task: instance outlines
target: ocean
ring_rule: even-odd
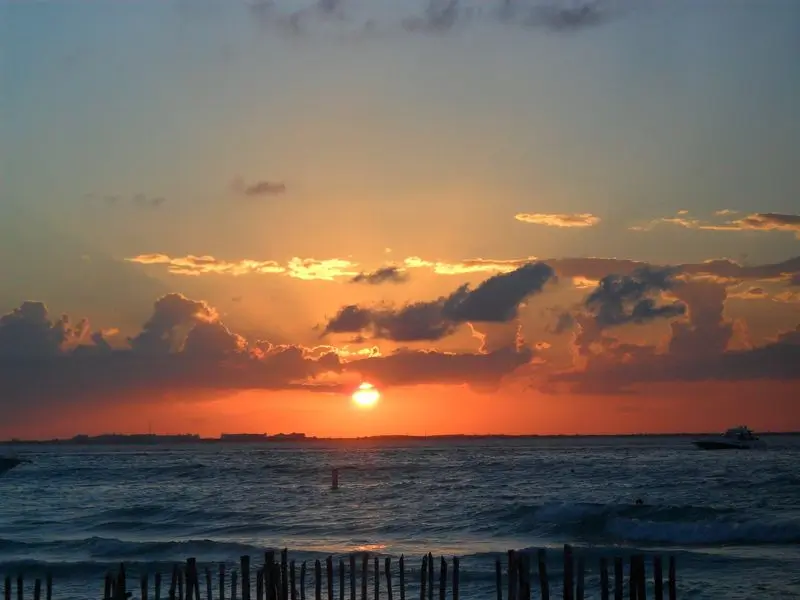
[[[292,558],[306,560],[364,550],[394,557],[405,554],[407,568],[418,572],[422,553],[461,557],[461,598],[491,600],[494,595],[494,559],[509,549],[545,548],[557,550],[569,542],[586,558],[588,598],[597,598],[598,559],[634,553],[674,555],[677,561],[679,598],[692,600],[800,598],[800,436],[767,436],[768,450],[745,452],[711,452],[694,449],[685,437],[566,438],[329,442],[247,445],[208,444],[142,447],[104,446],[87,447],[47,446],[5,447],[0,454],[18,453],[34,461],[0,476],[0,575],[25,573],[28,583],[45,571],[53,573],[55,600],[101,598],[103,573],[125,560],[133,577],[142,570],[169,572],[173,563],[194,555],[202,566],[226,561],[232,569],[244,553],[260,564],[265,549],[289,547]],[[560,597],[558,553],[553,554],[550,569],[556,596]],[[330,468],[340,467],[340,489],[330,490]]]

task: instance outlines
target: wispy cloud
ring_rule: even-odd
[[[233,183],[233,189],[244,196],[253,197],[261,197],[279,195],[284,194],[287,190],[285,183],[280,181],[268,180],[258,180],[247,184],[242,178],[236,178]]]
[[[573,214],[563,213],[520,213],[515,215],[515,219],[521,222],[532,224],[554,227],[565,228],[583,228],[595,226],[602,220],[598,217],[590,213],[577,213]]]
[[[754,213],[738,219],[732,219],[717,223],[690,217],[682,210],[677,216],[656,219],[644,225],[636,225],[629,228],[634,231],[648,231],[660,224],[668,224],[690,229],[714,231],[787,231],[795,234],[800,240],[800,215],[777,213]],[[730,216],[735,212],[726,209],[713,213],[717,216]]]
[[[385,283],[402,283],[407,281],[409,277],[407,272],[395,265],[391,265],[382,267],[370,272],[360,272],[350,280],[353,283],[364,283],[372,285],[377,285]]]
[[[169,273],[177,275],[196,276],[207,274],[231,275],[236,276],[248,274],[277,274],[286,272],[286,268],[274,261],[259,261],[246,259],[237,261],[228,261],[206,255],[202,256],[188,255],[184,257],[173,257],[163,254],[144,254],[125,259],[126,261],[145,265],[166,265]]]

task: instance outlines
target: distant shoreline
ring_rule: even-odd
[[[196,434],[163,435],[151,434],[111,434],[96,436],[81,436],[41,440],[18,439],[0,440],[0,446],[39,445],[94,446],[165,445],[217,444],[230,445],[268,445],[294,443],[355,442],[362,441],[390,442],[401,441],[453,441],[498,440],[609,438],[657,438],[719,435],[719,432],[696,432],[692,433],[577,434],[523,434],[519,435],[503,434],[460,434],[420,436],[416,435],[382,435],[358,437],[317,437],[300,434],[279,434],[271,436],[256,434],[235,434],[213,438],[200,436]],[[758,432],[761,436],[789,436],[800,435],[800,432],[788,431],[780,432]]]

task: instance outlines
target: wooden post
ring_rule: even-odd
[[[301,564],[300,575],[300,600],[305,600],[305,593],[306,571],[306,563],[304,560]]]
[[[256,570],[256,600],[265,600],[265,568]]]
[[[12,584],[10,576],[6,576],[4,580],[4,600],[11,600],[12,596]],[[108,594],[104,591],[104,598],[108,598]],[[105,580],[108,581],[108,575]]]
[[[240,557],[240,560],[242,596],[242,600],[250,600],[251,594],[250,565],[250,555],[244,555]]]
[[[53,583],[52,574],[49,572],[46,576],[46,600],[52,600]],[[158,597],[156,600],[160,600]]]
[[[207,566],[205,569],[206,589],[207,591],[206,596],[207,600],[213,600],[212,583],[212,578],[210,570]]]
[[[601,596],[601,600],[609,600],[609,584],[608,563],[606,558],[602,557],[600,560],[600,574]]]
[[[161,573],[157,571],[154,577],[154,600],[161,600],[161,590],[162,578]],[[47,599],[50,600],[52,599]]]
[[[20,573],[17,578],[17,600],[24,600],[24,582],[23,577]]]
[[[350,600],[356,600],[356,558],[355,554],[350,554],[349,559],[349,568],[350,596]]]
[[[169,591],[169,600],[176,600],[176,595],[178,575],[178,569],[177,565],[173,565],[171,580]]]
[[[148,600],[148,577],[146,573],[145,573],[140,576],[140,588],[141,600]]]
[[[339,565],[339,600],[345,600],[345,567],[344,560],[340,558]]]
[[[113,591],[112,589],[113,585],[111,573],[106,573],[104,583],[103,600],[111,600]],[[5,600],[11,600],[11,588],[10,590],[11,582],[10,577],[6,577],[6,589]],[[173,596],[170,600],[174,600],[174,593]]]
[[[237,590],[238,574],[235,570],[231,574],[231,600],[237,600]]]
[[[387,596],[388,600],[392,600],[392,586],[391,563],[391,559],[388,557],[386,557],[384,563],[384,571],[386,579],[387,589]]]
[[[373,561],[374,563],[373,571],[374,589],[374,600],[379,600],[380,580],[380,569],[379,558],[376,556]]]
[[[288,577],[288,549],[284,548],[281,553],[281,563],[280,570],[281,584],[280,588],[281,600],[289,600],[288,584],[289,586]]]
[[[225,566],[223,562],[219,566],[219,579],[218,583],[219,587],[218,593],[219,597],[219,600],[225,600],[225,578],[226,580],[225,571]]]
[[[522,600],[531,600],[530,571],[530,561],[527,553],[522,552],[517,554],[518,560],[518,568],[517,566],[519,580],[518,597]]]
[[[447,576],[447,563],[444,557],[440,557],[440,565],[439,588],[439,600],[446,600]]]
[[[296,564],[294,560],[290,561],[290,580],[291,596],[291,600],[297,600],[296,575]]]
[[[453,583],[452,581],[453,590],[452,592],[453,600],[459,600],[459,593],[460,583],[459,579],[460,575],[460,561],[459,557],[455,556],[453,558]]]
[[[424,555],[422,561],[420,576],[420,600],[426,600],[426,590],[427,568],[427,562],[428,560],[427,555]]]
[[[197,597],[198,589],[197,591],[198,583],[196,573],[196,558],[188,558],[186,562],[186,600],[193,600]]]
[[[503,589],[502,568],[502,564],[500,559],[495,559],[495,578],[496,596],[496,600],[503,600]]]
[[[584,600],[585,580],[585,567],[584,560],[583,556],[579,556],[577,560],[577,577],[576,600]]]
[[[400,596],[400,600],[405,600],[405,561],[402,553],[399,559],[399,576]]]
[[[664,600],[663,595],[663,584],[662,561],[660,554],[653,557],[653,568],[654,590],[655,600]]]
[[[334,600],[333,571],[333,558],[329,555],[326,559],[326,568],[327,590],[327,600]]]
[[[322,580],[321,563],[319,559],[316,559],[314,565],[315,591],[315,600],[321,600],[322,596],[321,590]]]
[[[669,556],[668,575],[668,590],[669,600],[676,600],[677,589],[676,580],[676,565],[674,556]]]
[[[564,600],[574,600],[573,550],[571,545],[565,543],[563,556],[564,564],[563,580],[564,594]]]
[[[178,567],[177,581],[178,585],[178,600],[184,600],[184,573],[182,569]]]
[[[34,584],[34,600],[41,600],[41,579],[37,578],[36,577]],[[142,599],[146,600],[146,598]]]
[[[368,576],[368,562],[369,556],[366,552],[362,554],[361,583],[361,600],[368,600],[367,596]]]
[[[428,600],[434,600],[434,566],[432,553],[428,552]]]
[[[623,559],[620,557],[615,557],[614,562],[614,568],[615,600],[624,600],[624,578]]]
[[[508,600],[518,600],[518,592],[517,588],[518,582],[518,574],[517,576],[518,563],[515,550],[508,550]]]
[[[263,571],[264,585],[264,589],[266,600],[278,600],[275,591],[275,582],[273,581],[274,573],[274,552],[268,549],[265,553]]]

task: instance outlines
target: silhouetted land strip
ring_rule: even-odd
[[[265,552],[263,564],[259,566],[247,555],[240,558],[239,571],[227,572],[224,564],[199,566],[195,558],[189,558],[182,564],[175,564],[169,574],[141,572],[135,575],[122,563],[116,571],[106,574],[102,590],[98,587],[98,597],[104,600],[160,600],[164,597],[173,600],[225,600],[306,600],[307,590],[313,590],[315,600],[371,600],[417,599],[422,600],[460,600],[460,557],[434,559],[431,553],[423,556],[416,572],[402,554],[394,567],[391,557],[371,556],[367,553],[355,553],[339,559],[337,571],[331,555],[322,563],[318,558],[309,569],[305,560],[298,566],[285,549],[278,555],[272,550]],[[495,560],[495,600],[530,600],[535,596],[547,600],[585,600],[587,579],[596,582],[603,600],[644,600],[650,595],[656,600],[675,600],[677,596],[676,565],[674,557],[668,557],[666,579],[661,555],[653,555],[650,568],[644,554],[613,558],[613,577],[609,572],[612,565],[606,557],[600,558],[597,564],[588,564],[583,556],[570,545],[564,545],[560,578],[548,572],[547,551],[508,551],[506,561]],[[5,600],[25,600],[27,590],[23,574],[5,577]],[[35,579],[32,591],[33,600],[53,600],[53,578],[46,576],[43,593],[42,579]],[[410,574],[418,583],[408,585]]]
[[[216,438],[202,437],[198,434],[161,435],[157,434],[106,434],[95,436],[80,435],[69,438],[41,439],[20,439],[0,440],[0,445],[153,445],[180,444],[263,444],[286,443],[354,442],[359,441],[390,442],[419,441],[444,441],[519,440],[534,439],[538,440],[557,439],[651,438],[655,439],[660,438],[717,436],[720,432],[694,432],[696,433],[628,434],[574,434],[542,435],[462,434],[421,436],[409,435],[383,435],[348,438],[336,437],[316,437],[298,433],[268,435],[264,434],[225,434]],[[759,436],[800,436],[800,432],[760,432]]]

